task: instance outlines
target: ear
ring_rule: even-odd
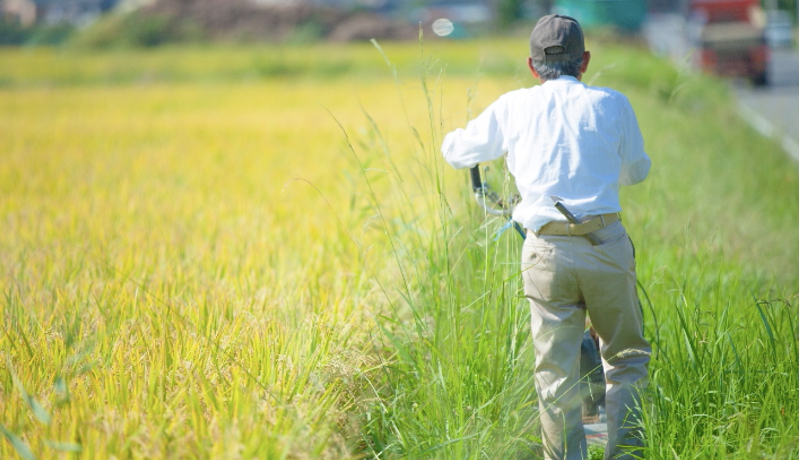
[[[585,73],[588,67],[591,57],[591,55],[589,51],[585,51],[583,55],[583,58],[582,63],[580,67],[580,71],[581,73]]]
[[[541,81],[541,78],[533,65],[532,57],[528,57],[527,60],[528,67],[533,77]]]

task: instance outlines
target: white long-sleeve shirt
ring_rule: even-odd
[[[620,212],[619,185],[632,185],[643,181],[649,172],[651,161],[644,151],[644,143],[633,109],[625,96],[611,89],[587,86],[573,77],[564,76],[541,85],[505,93],[463,129],[456,129],[445,137],[442,148],[446,161],[456,168],[470,168],[479,163],[499,158],[507,152],[507,164],[523,200],[514,208],[513,219],[528,229],[535,231],[548,222],[565,219],[555,207],[551,196],[561,197],[563,202],[577,217]]]

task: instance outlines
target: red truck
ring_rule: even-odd
[[[696,48],[694,57],[696,65],[705,71],[721,75],[747,77],[756,85],[761,86],[767,84],[767,67],[769,60],[769,49],[764,38],[763,15],[759,0],[689,0],[689,22]]]

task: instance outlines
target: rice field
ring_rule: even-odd
[[[521,459],[540,458],[528,312],[519,281],[519,238],[512,232],[497,234],[505,222],[482,214],[471,197],[466,174],[444,165],[438,150],[443,134],[463,124],[503,92],[531,84],[524,65],[525,39],[476,42],[286,47],[216,46],[99,53],[44,49],[0,49],[0,316],[3,325],[0,346],[0,458]],[[636,111],[654,167],[647,182],[623,191],[624,220],[635,244],[648,339],[655,345],[645,420],[648,459],[797,458],[798,450],[798,168],[776,142],[760,137],[739,119],[723,83],[680,71],[642,51],[598,38],[588,44],[594,55],[586,80],[626,92]],[[500,160],[488,172],[496,188],[511,187]]]

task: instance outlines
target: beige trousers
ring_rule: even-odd
[[[545,459],[586,459],[587,450],[581,415],[579,356],[587,312],[600,339],[601,354],[606,377],[606,404],[608,435],[605,459],[634,458],[642,455],[643,432],[640,425],[640,396],[647,384],[647,370],[651,349],[643,334],[643,319],[636,289],[634,250],[621,221],[593,233],[604,243],[594,247],[585,237],[573,236],[528,235],[523,246],[522,265],[525,295],[530,300],[532,331],[536,354],[535,377],[539,401]]]

